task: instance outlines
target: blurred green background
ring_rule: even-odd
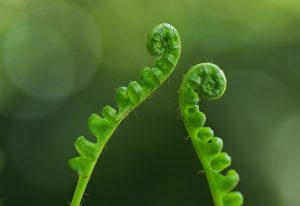
[[[0,179],[0,197],[4,206],[65,206],[71,199],[78,176],[68,167],[67,160],[76,155],[73,143],[77,136],[84,135],[92,138],[87,128],[87,119],[91,113],[98,112],[107,104],[115,105],[114,100],[115,89],[137,79],[142,67],[153,65],[154,59],[146,53],[145,45],[147,34],[157,24],[167,22],[175,26],[181,35],[182,45],[182,56],[170,80],[123,122],[111,140],[96,167],[83,205],[91,206],[102,205],[184,206],[213,205],[205,177],[200,171],[201,167],[182,123],[179,119],[177,91],[183,75],[191,65],[206,61],[215,63],[225,71],[228,81],[228,88],[224,96],[217,101],[203,101],[199,104],[207,116],[207,123],[225,142],[224,150],[233,157],[233,167],[239,172],[241,179],[238,189],[245,195],[245,206],[299,206],[300,176],[300,125],[300,79],[300,0],[187,0],[183,1],[169,0],[114,0],[84,1],[0,0],[0,151],[0,170],[4,167]]]

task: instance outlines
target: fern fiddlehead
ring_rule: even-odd
[[[224,174],[221,172],[231,165],[231,158],[227,153],[221,152],[223,147],[223,143],[222,139],[215,137],[212,129],[204,126],[206,119],[205,115],[199,109],[198,103],[201,98],[209,100],[217,99],[223,95],[225,91],[227,82],[223,71],[215,65],[210,63],[203,63],[194,66],[185,74],[179,92],[179,100],[181,115],[182,119],[190,137],[197,154],[197,155],[201,162],[206,175],[212,196],[215,206],[241,206],[243,203],[243,197],[240,192],[232,191],[239,181],[239,177],[236,171],[231,169]]]
[[[69,165],[78,173],[79,177],[75,192],[70,206],[79,206],[86,187],[98,158],[107,142],[123,119],[133,110],[137,107],[157,89],[170,75],[173,71],[178,61],[181,50],[181,44],[179,35],[175,28],[168,24],[160,24],[153,28],[153,30],[149,33],[146,45],[148,51],[152,56],[157,57],[154,68],[146,67],[141,72],[139,80],[130,82],[127,87],[122,87],[118,88],[115,97],[118,108],[117,110],[110,106],[105,106],[101,112],[102,117],[97,114],[92,114],[88,121],[89,130],[96,138],[96,142],[91,142],[81,135],[75,142],[75,147],[81,156],[69,160]]]

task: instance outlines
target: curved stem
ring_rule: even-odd
[[[106,144],[113,134],[117,128],[118,126],[126,116],[139,105],[137,105],[133,107],[126,107],[123,111],[118,114],[116,118],[118,123],[113,127],[112,126],[111,130],[107,136],[104,141],[96,143],[97,147],[96,150],[97,152],[96,157],[89,166],[85,174],[79,173],[79,176],[75,191],[73,197],[71,204],[71,206],[80,206],[81,201],[91,176],[94,168]],[[142,102],[155,91],[158,87],[157,87],[149,94],[146,95],[146,92],[141,98],[141,102]],[[166,77],[164,80],[165,81]]]
[[[80,155],[77,157],[70,160],[69,161],[70,166],[78,173],[79,177],[78,181],[71,205],[72,206],[79,206],[91,175],[97,161],[100,156],[102,151],[106,144],[122,121],[129,113],[140,105],[146,98],[150,97],[155,90],[164,83],[173,71],[178,61],[181,50],[181,44],[179,35],[175,28],[168,24],[160,24],[153,28],[153,29],[148,36],[147,43],[147,51],[153,56],[157,57],[154,68],[146,67],[142,70],[139,80],[130,82],[127,87],[121,87],[117,89],[116,96],[116,102],[118,106],[118,111],[110,106],[107,106],[102,109],[101,116],[97,114],[92,114],[89,119],[88,125],[91,132],[97,139],[95,143],[88,140],[82,136],[75,141],[75,146]]]
[[[212,197],[213,201],[215,206],[223,206],[223,204],[222,195],[221,197],[218,190],[216,187],[213,176],[213,172],[210,168],[210,164],[204,157],[203,159],[203,155],[201,151],[196,149],[197,148],[196,141],[196,137],[188,132],[190,136],[192,142],[198,157],[203,167],[204,172],[206,176],[208,184]]]
[[[82,175],[80,176],[79,177],[78,182],[76,188],[71,204],[71,206],[73,206],[80,205],[82,198],[84,194],[86,188],[89,181],[89,178],[91,177],[83,177]]]
[[[203,167],[208,183],[215,206],[223,206],[222,201],[222,199],[218,193],[218,192],[215,187],[214,178],[213,180],[212,172],[210,169],[210,162],[206,160],[205,155],[201,153],[203,151],[198,149],[197,140],[198,138],[196,134],[198,134],[193,131],[194,130],[189,124],[187,121],[188,117],[186,117],[186,113],[185,111],[186,107],[193,105],[191,102],[190,104],[186,101],[185,96],[188,92],[186,89],[187,85],[190,85],[190,80],[192,75],[196,73],[198,73],[199,67],[194,66],[186,73],[183,80],[181,85],[179,98],[179,102],[182,118],[183,121],[196,152],[199,159]],[[193,103],[200,101],[200,97],[198,95],[198,99],[196,96],[197,101]],[[197,89],[199,92],[199,88],[194,88]],[[204,119],[203,121],[205,121],[205,116]]]
[[[86,175],[80,174],[78,176],[78,180],[74,194],[72,199],[71,206],[79,206],[83,197],[85,191],[89,181],[95,165],[103,149],[105,144],[101,144],[103,143],[99,144],[98,143],[99,147],[98,152],[99,150],[99,152],[96,159],[95,160],[88,170]]]
[[[207,63],[203,63],[194,66],[185,74],[179,92],[179,102],[182,120],[190,137],[198,157],[203,167],[211,193],[213,201],[215,206],[241,206],[243,203],[243,196],[238,192],[232,192],[232,190],[237,184],[239,180],[239,177],[236,171],[230,170],[225,174],[220,173],[225,169],[231,165],[231,157],[225,152],[221,152],[223,147],[223,143],[222,139],[215,137],[213,131],[208,127],[204,127],[206,119],[205,115],[199,110],[199,106],[198,104],[201,98],[211,100],[219,98],[224,94],[226,87],[226,79],[223,71],[214,64]]]

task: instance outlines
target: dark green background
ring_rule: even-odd
[[[156,25],[166,21],[178,29],[182,42],[182,53],[178,66],[169,80],[152,97],[144,103],[123,122],[109,142],[94,171],[83,205],[129,206],[210,206],[212,203],[205,177],[182,123],[179,118],[177,91],[183,75],[191,65],[203,62],[214,62],[225,71],[229,86],[224,96],[216,101],[200,101],[200,107],[207,115],[207,123],[225,142],[224,150],[232,156],[234,168],[239,172],[241,179],[238,188],[245,196],[245,206],[300,206],[300,180],[299,176],[300,116],[300,79],[300,0],[182,0],[112,0],[58,1],[26,0],[0,0],[0,146],[5,158],[5,165],[0,154],[0,169],[4,166],[0,181],[0,196],[5,206],[65,206],[70,201],[76,182],[76,174],[67,166],[67,160],[76,155],[73,143],[77,136],[84,135],[92,139],[87,127],[87,119],[91,113],[98,112],[107,104],[115,105],[114,98],[115,89],[137,79],[139,73],[143,67],[153,65],[154,59],[146,53],[145,45],[147,34]]]

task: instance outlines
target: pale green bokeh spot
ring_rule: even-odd
[[[60,99],[69,96],[72,90],[74,82],[74,62],[72,52],[64,38],[56,32],[46,27],[24,24],[17,24],[8,35],[5,46],[5,63],[8,76],[13,83],[20,89],[35,97],[46,99]]]

